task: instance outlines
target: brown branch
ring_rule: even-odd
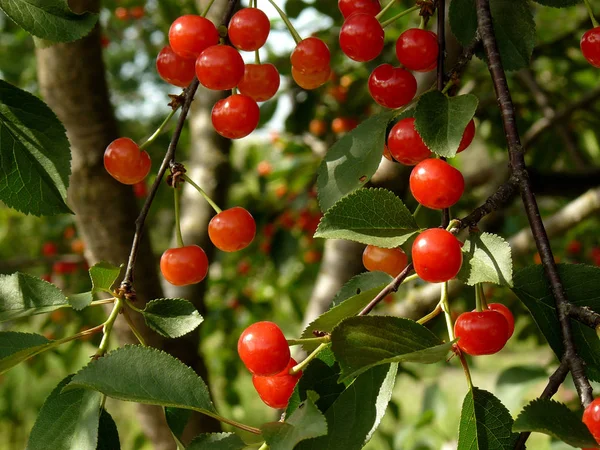
[[[516,179],[511,176],[508,181],[499,186],[497,190],[493,194],[489,196],[483,204],[472,211],[471,213],[460,220],[460,229],[477,225],[479,221],[489,214],[499,209],[512,199],[513,199],[518,189],[518,185]]]
[[[410,275],[414,268],[412,262],[406,266],[406,268],[397,276],[383,289],[379,293],[358,315],[360,316],[368,314],[372,309],[388,295],[392,293],[397,291],[399,287],[406,278]]]
[[[516,114],[502,64],[493,28],[489,0],[477,0],[477,13],[479,33],[482,39],[490,73],[498,100],[508,145],[510,166],[512,175],[519,184],[522,200],[541,260],[554,297],[565,350],[563,357],[569,367],[582,404],[586,407],[593,399],[592,388],[586,375],[583,362],[577,353],[574,342],[569,318],[567,314],[568,301],[557,268],[549,241],[529,179],[524,158],[524,154],[516,123]]]
[[[591,328],[596,329],[600,324],[600,315],[588,307],[583,307],[571,304],[569,304],[567,310],[568,315],[573,319],[578,321],[583,324]]]

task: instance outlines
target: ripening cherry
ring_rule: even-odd
[[[143,18],[145,14],[145,10],[144,6],[137,6],[130,8],[129,12],[130,16],[134,19],[139,19]]]
[[[330,77],[331,71],[328,67],[325,71],[312,73],[308,74],[304,74],[296,70],[296,68],[292,66],[291,73],[294,80],[298,85],[304,89],[309,90],[315,89],[321,86],[327,82]]]
[[[196,245],[187,246],[167,249],[160,258],[160,267],[163,277],[170,283],[176,286],[181,286],[193,284],[200,282],[206,277],[208,270],[208,259],[203,249]]]
[[[219,249],[226,252],[235,252],[247,247],[251,243],[255,236],[256,232],[256,224],[254,219],[250,213],[245,209],[241,207],[234,207],[223,211],[214,216],[209,223],[208,228],[209,237],[212,243]]]
[[[351,15],[355,13],[363,13],[375,16],[381,11],[381,6],[379,0],[338,0],[338,7],[344,18],[346,18]]]
[[[47,241],[49,242],[45,242],[42,246],[42,252],[43,256],[50,257],[55,256],[58,252],[58,247],[55,242]]]
[[[422,139],[416,130],[414,124],[416,119],[412,118],[405,118],[396,123],[389,132],[387,144],[389,151],[395,160],[405,165],[414,165],[432,156],[431,152]]]
[[[246,95],[250,97],[257,102],[263,102],[268,100],[274,96],[279,88],[280,84],[280,75],[276,68],[273,64],[268,63],[264,64],[246,64],[244,74],[242,79],[238,85],[238,89],[241,94]]]
[[[592,29],[587,31],[582,37],[580,42],[580,46],[582,53],[585,58],[591,65],[595,67],[600,68],[600,27],[596,27]]]
[[[127,8],[121,7],[117,7],[115,10],[115,17],[119,20],[124,21],[129,19],[129,12]]]
[[[462,137],[458,148],[457,153],[461,152],[470,146],[474,138],[475,132],[475,124],[472,118],[467,125],[464,132]]]
[[[309,132],[314,135],[318,137],[323,136],[327,131],[327,123],[322,119],[312,119],[309,124]]]
[[[448,208],[455,204],[461,197],[464,191],[464,179],[460,171],[441,159],[429,158],[416,165],[411,172],[409,183],[411,192],[415,199],[422,205],[431,209],[441,209]]]
[[[509,337],[507,320],[501,313],[493,310],[486,310],[479,312],[466,312],[460,315],[455,322],[454,329],[455,336],[459,339],[457,345],[464,352],[471,355],[487,355],[496,353],[504,347]]]
[[[290,57],[292,66],[298,73],[305,74],[322,73],[326,71],[329,73],[330,65],[330,51],[326,44],[320,39],[316,37],[308,37],[297,44]]]
[[[437,65],[437,59],[439,51],[436,34],[430,31],[417,28],[412,28],[403,32],[398,39],[396,43],[396,54],[400,63],[410,70],[421,71],[426,71],[433,70]]]
[[[412,258],[415,271],[422,280],[437,283],[449,281],[457,275],[462,265],[462,254],[460,241],[451,233],[441,228],[432,228],[420,233],[415,240],[412,247]]]
[[[260,111],[256,102],[250,96],[239,94],[234,94],[215,103],[211,115],[212,123],[215,131],[226,138],[233,139],[238,139],[249,135],[258,125],[260,115]]]
[[[302,370],[292,376],[289,372],[297,363],[292,357],[285,369],[273,376],[261,376],[253,375],[252,380],[254,386],[258,394],[265,404],[273,408],[280,409],[286,408],[296,385],[302,374]]]
[[[381,271],[386,273],[393,277],[395,277],[406,268],[408,259],[406,253],[400,248],[394,248],[390,249],[378,247],[373,245],[368,245],[363,252],[362,259],[364,267],[369,271]]]
[[[365,13],[355,13],[347,18],[341,28],[339,38],[341,50],[350,58],[359,62],[366,62],[374,59],[380,54],[383,49],[384,43],[384,31],[377,19],[373,16]]]
[[[287,367],[290,361],[290,350],[284,335],[281,330],[275,323],[267,321],[263,321],[252,324],[244,330],[238,341],[238,353],[242,361],[251,373],[258,376],[271,376],[279,373]]]
[[[183,58],[178,55],[172,50],[170,46],[165,46],[159,53],[156,60],[156,66],[158,74],[162,79],[171,84],[180,87],[185,87],[189,85],[194,78],[195,74],[195,60]]]
[[[401,68],[395,68],[389,64],[382,64],[373,70],[368,81],[368,89],[373,99],[379,104],[388,108],[398,108],[407,104],[412,100],[417,90],[417,83],[415,78],[412,73]]]
[[[182,57],[190,59],[198,57],[204,50],[211,46],[217,45],[219,41],[219,34],[216,28],[212,22],[205,18],[197,15],[184,15],[175,20],[172,24],[169,30],[169,39],[170,45],[174,52]]]
[[[585,408],[582,419],[583,423],[585,424],[596,441],[600,444],[600,398],[596,398]]]
[[[148,174],[151,168],[151,161],[147,152],[140,149],[138,145],[132,140],[128,138],[118,138],[107,146],[104,155],[104,165],[108,173],[114,178],[124,184],[130,185],[135,184],[143,180]]]
[[[244,76],[244,62],[239,52],[232,47],[227,45],[214,45],[204,50],[196,61],[195,66],[196,75],[201,84],[209,89],[218,90],[228,90],[237,86]]]
[[[235,13],[231,19],[228,28],[228,36],[230,41],[236,48],[246,51],[252,51],[257,50],[264,45],[268,37],[270,30],[270,22],[268,17],[262,10],[255,8],[244,8]]]
[[[332,120],[331,127],[332,131],[336,134],[346,133],[352,130],[358,126],[358,120],[353,118],[345,117],[337,117]]]
[[[488,303],[488,309],[491,310],[496,311],[503,315],[507,322],[508,326],[508,340],[513,335],[514,331],[514,317],[512,313],[509,308],[504,305],[500,303]]]

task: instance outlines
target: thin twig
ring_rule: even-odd
[[[511,177],[508,181],[499,186],[497,190],[487,198],[483,204],[472,211],[471,213],[460,220],[460,228],[462,229],[471,226],[475,226],[482,219],[489,214],[499,209],[511,200],[518,191],[518,185],[515,179]]]
[[[569,317],[578,321],[583,324],[595,329],[600,326],[600,315],[588,307],[584,307],[571,304],[568,304],[567,310]]]
[[[406,267],[398,276],[383,289],[379,293],[358,315],[360,316],[368,314],[372,309],[388,295],[393,292],[397,291],[399,287],[413,270],[413,264],[411,263],[406,266]]]

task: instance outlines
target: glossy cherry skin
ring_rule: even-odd
[[[368,14],[374,16],[378,14],[381,10],[380,0],[338,0],[338,7],[344,18],[346,18],[351,15],[355,13],[363,13]]]
[[[430,31],[417,28],[412,28],[403,32],[398,39],[396,43],[396,55],[400,63],[410,70],[422,71],[427,70],[431,70],[437,66],[437,59],[439,51],[436,34]]]
[[[204,50],[211,46],[219,44],[219,35],[217,30],[213,23],[206,18],[196,15],[184,15],[175,20],[172,24],[169,30],[169,39],[170,45],[174,52],[182,57],[190,59],[198,57]]]
[[[363,252],[362,261],[365,268],[369,271],[381,271],[386,273],[393,277],[395,277],[406,268],[408,258],[404,251],[400,248],[396,248],[390,249],[378,247],[372,245],[368,245]]]
[[[459,339],[457,345],[463,352],[472,355],[487,355],[496,353],[504,347],[508,339],[508,323],[502,314],[496,311],[489,310],[478,312],[466,312],[460,315],[455,322],[454,329],[455,336]]]
[[[389,151],[395,160],[405,165],[414,165],[432,156],[431,152],[422,139],[416,130],[414,124],[416,119],[412,118],[406,118],[397,122],[390,131],[387,144]]]
[[[208,259],[203,249],[196,245],[187,246],[167,249],[161,257],[160,264],[161,273],[166,280],[173,285],[180,286],[188,285],[197,283],[203,280],[206,276],[208,272]]]
[[[429,158],[416,165],[411,172],[409,183],[411,192],[415,199],[422,205],[428,208],[435,209],[441,209],[448,208],[458,202],[464,191],[464,179],[460,171],[441,159]]]
[[[508,338],[510,339],[514,332],[514,317],[512,313],[509,308],[504,305],[500,303],[488,303],[488,309],[499,312],[503,315],[507,322],[508,326]]]
[[[286,408],[290,398],[298,381],[302,375],[302,371],[292,375],[288,373],[297,363],[292,357],[285,369],[273,376],[261,376],[253,375],[252,380],[254,386],[258,394],[265,404],[273,408],[280,409]]]
[[[195,76],[195,60],[183,58],[178,55],[172,50],[170,46],[165,46],[159,53],[156,60],[156,66],[159,76],[165,81],[173,85],[180,87],[185,87],[189,85]]]
[[[280,75],[276,68],[273,64],[268,63],[264,64],[246,64],[243,78],[238,85],[238,89],[241,94],[249,96],[257,102],[261,102],[266,101],[273,97],[278,91],[280,84]]]
[[[246,51],[253,51],[258,49],[264,45],[268,37],[270,30],[270,22],[268,17],[262,10],[255,8],[244,8],[235,13],[231,19],[228,28],[228,36],[230,41],[236,48]]]
[[[244,76],[244,63],[242,58],[238,51],[232,47],[227,45],[216,45],[210,47],[203,51],[196,61],[195,67],[196,75],[201,84],[209,89],[218,90],[228,90],[237,86]]]
[[[474,120],[471,120],[467,125],[464,132],[462,137],[458,148],[457,153],[461,152],[470,146],[474,138],[475,132],[476,131],[475,126]]]
[[[322,72],[317,72],[308,74],[304,74],[296,70],[296,68],[292,66],[291,72],[294,80],[298,85],[304,89],[309,90],[315,89],[323,85],[329,80],[331,72],[329,68]]]
[[[280,329],[275,323],[267,321],[255,323],[246,328],[238,340],[238,353],[242,361],[251,373],[258,376],[271,376],[279,373],[288,366],[290,359],[290,350],[284,335]]]
[[[208,228],[209,237],[212,243],[219,249],[226,252],[235,252],[247,247],[254,239],[256,232],[256,224],[254,219],[250,213],[245,209],[241,207],[234,207],[223,211],[214,216],[209,223]]]
[[[596,398],[585,408],[582,419],[583,423],[585,424],[596,441],[600,444],[600,398]]]
[[[432,228],[425,231],[418,235],[413,244],[412,249],[412,258],[415,271],[422,280],[437,283],[449,281],[457,275],[462,265],[462,257],[461,244],[455,236],[446,230],[439,228]]]
[[[140,150],[139,146],[132,140],[128,138],[119,138],[109,144],[104,154],[104,165],[108,173],[114,178],[124,184],[130,185],[135,184],[143,180],[148,174],[151,168],[151,160],[147,152]]]
[[[592,29],[587,31],[582,37],[580,43],[580,47],[583,55],[590,64],[595,67],[600,68],[600,27],[596,27]]]
[[[292,66],[298,72],[304,74],[321,73],[330,69],[330,52],[327,46],[321,39],[314,37],[310,37],[299,42],[293,51],[290,58]]]
[[[368,83],[369,92],[374,100],[379,104],[388,108],[398,108],[407,104],[411,101],[416,93],[417,87],[417,83],[415,78],[412,73],[401,68],[395,68],[389,64],[382,64],[373,70],[369,78]]]
[[[238,139],[249,135],[258,125],[260,114],[259,108],[256,102],[248,96],[240,94],[235,94],[216,102],[212,110],[211,117],[213,126],[218,133],[223,136],[230,139]]]
[[[365,13],[356,13],[347,18],[341,28],[339,38],[341,50],[350,58],[359,62],[366,62],[374,59],[380,54],[383,49],[384,43],[384,31],[377,19],[373,16]]]

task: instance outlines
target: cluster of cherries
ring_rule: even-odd
[[[52,281],[54,276],[60,276],[69,275],[81,270],[87,270],[87,263],[73,260],[68,257],[54,261],[49,272],[42,275],[40,278],[48,282]],[[82,240],[76,237],[76,232],[73,226],[69,226],[63,231],[63,236],[71,252],[79,255],[84,254],[85,246]],[[45,258],[54,259],[58,256],[60,249],[58,244],[53,241],[45,241],[41,248],[41,253]]]
[[[273,322],[264,321],[255,323],[246,328],[238,340],[238,353],[245,366],[252,374],[252,382],[257,392],[264,403],[273,408],[285,408],[303,371],[295,371],[291,374],[293,367],[298,363],[291,357],[288,343],[280,328]]]
[[[130,8],[122,7],[117,7],[115,10],[115,17],[119,20],[124,21],[132,19],[134,20],[138,20],[144,17],[145,13],[145,9],[144,6],[135,6]]]

